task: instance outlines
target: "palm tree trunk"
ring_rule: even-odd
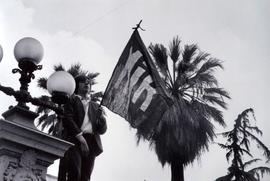
[[[174,162],[171,162],[171,181],[184,181],[184,168],[182,163],[176,161],[172,161]]]

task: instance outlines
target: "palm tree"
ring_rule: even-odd
[[[220,60],[213,58],[208,54],[200,51],[197,45],[185,45],[182,50],[180,46],[180,39],[177,37],[170,43],[168,51],[162,44],[152,44],[148,47],[157,67],[157,69],[166,85],[167,92],[170,94],[173,104],[164,114],[163,118],[155,128],[155,132],[150,139],[150,146],[154,148],[159,160],[163,166],[167,163],[171,168],[171,181],[184,181],[184,167],[191,163],[208,149],[208,145],[215,135],[212,121],[215,121],[225,127],[222,113],[216,105],[226,109],[226,104],[223,98],[230,98],[229,94],[223,89],[218,86],[218,82],[214,74],[215,68],[223,68]],[[138,142],[142,139],[147,139],[142,136],[146,134],[137,133]]]
[[[37,107],[36,112],[42,115],[38,118],[37,125],[40,126],[41,130],[43,130],[48,127],[49,127],[48,132],[50,134],[61,137],[61,133],[62,127],[60,120],[59,122],[56,114],[51,111],[51,110],[41,106]],[[77,63],[70,66],[71,67],[67,70],[74,78],[79,75],[85,75],[89,78],[91,85],[97,84],[96,79],[96,77],[100,74],[98,73],[91,73],[82,69],[81,64]],[[95,92],[91,89],[91,97],[92,101],[99,102],[101,101],[102,96],[102,92]],[[47,91],[47,85],[46,87],[47,79],[48,78],[43,77],[38,79],[38,86],[46,91]],[[54,71],[65,71],[64,65],[60,64],[59,64],[54,66]],[[41,98],[43,101],[52,103],[49,96],[42,96]]]
[[[254,111],[253,109],[250,108],[245,110],[239,115],[235,121],[234,128],[230,131],[225,132],[220,134],[224,137],[227,138],[227,142],[224,144],[219,143],[218,145],[222,148],[227,150],[226,158],[228,162],[232,157],[230,168],[229,166],[227,175],[218,178],[216,181],[259,181],[261,177],[263,177],[264,173],[270,173],[270,168],[262,166],[253,168],[247,171],[248,166],[256,162],[260,161],[260,159],[254,159],[251,153],[250,148],[250,141],[254,141],[257,143],[257,147],[263,150],[263,154],[269,162],[270,158],[270,152],[268,148],[262,143],[254,133],[255,133],[261,136],[263,132],[256,126],[251,126],[249,114],[253,114],[252,115],[255,120]],[[253,158],[247,162],[243,162],[245,155]]]

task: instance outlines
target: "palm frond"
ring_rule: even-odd
[[[71,65],[71,67],[66,71],[68,72],[74,77],[78,76],[79,75],[87,75],[88,71],[82,70],[81,64],[79,63],[78,63]]]
[[[40,78],[37,80],[37,85],[38,87],[43,89],[46,90],[47,90],[47,81],[48,79],[44,77]]]
[[[213,86],[217,86],[218,84],[218,82],[216,78],[211,73],[203,72],[205,73],[196,74],[193,78],[192,76],[189,80],[188,78],[188,83],[193,86],[197,85],[208,86],[212,87]]]
[[[41,122],[40,127],[41,125],[41,130],[43,130],[48,127],[55,124],[56,121],[57,123],[57,118],[56,114],[50,114],[52,115],[47,115],[46,118],[44,116],[44,120]]]
[[[220,100],[220,97],[213,96],[209,95],[203,95],[203,100],[207,101],[213,104],[216,104],[220,106],[225,109],[227,109],[227,105],[226,102],[225,102],[222,100]]]
[[[37,126],[39,126],[45,123],[43,122],[48,118],[48,114],[44,114],[38,118],[37,121]]]
[[[170,52],[170,56],[173,62],[176,63],[179,59],[180,53],[181,55],[180,45],[181,41],[179,37],[177,35],[170,44],[169,47]]]
[[[211,94],[216,94],[227,98],[230,99],[231,97],[230,98],[229,93],[222,88],[215,87],[212,87],[208,88],[204,88],[205,93],[209,94],[213,95]]]
[[[55,126],[53,125],[52,124],[48,130],[48,134],[52,135],[56,134],[54,133],[55,131]]]
[[[156,61],[160,66],[161,67],[168,67],[167,56],[167,50],[163,45],[159,44],[154,44],[156,45],[151,44],[149,47],[150,53],[152,54]]]
[[[39,114],[43,112],[45,113],[49,113],[50,111],[51,110],[47,108],[42,106],[38,106],[36,109],[36,112]],[[52,99],[48,96],[44,95],[38,98],[40,99],[40,100],[44,102],[54,104],[51,100]]]
[[[199,67],[199,63],[200,64],[205,61],[206,61],[206,60],[210,55],[210,54],[203,52],[199,52],[198,54],[194,59],[192,63],[193,65],[193,67]]]
[[[178,77],[181,76],[186,76],[186,75],[188,71],[191,67],[191,64],[183,61],[179,62],[176,66],[176,68]]]
[[[91,72],[87,74],[88,79],[89,78],[91,85],[93,85],[97,83],[96,81],[96,77],[101,73],[93,73]]]
[[[62,138],[62,134],[63,128],[62,121],[58,121],[58,120],[54,122],[50,125],[48,126],[50,126],[48,130],[48,132],[49,134],[54,136],[57,137]]]
[[[209,59],[205,62],[203,64],[199,70],[197,72],[198,74],[206,72],[213,70],[213,69],[218,67],[223,69],[223,67],[220,60],[212,58]]]
[[[226,126],[223,116],[222,111],[221,111],[214,107],[209,105],[204,105],[205,113],[215,121],[221,125],[225,127]]]
[[[150,44],[149,49],[149,51],[154,58],[155,62],[157,63],[158,67],[161,71],[161,73],[167,77],[168,69],[167,50],[163,45],[159,44],[154,44],[156,45]]]
[[[182,61],[186,63],[191,63],[193,59],[193,57],[196,53],[198,49],[198,46],[195,44],[191,44],[193,45],[185,45],[182,55],[182,59],[183,57]]]
[[[60,63],[58,65],[54,65],[54,69],[53,67],[54,71],[65,71],[65,70],[64,66]]]

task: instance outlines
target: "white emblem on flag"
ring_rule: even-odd
[[[118,96],[127,95],[127,98],[130,98],[131,90],[145,71],[142,67],[137,67],[135,71],[131,76],[131,71],[137,61],[142,57],[142,53],[138,50],[133,53],[132,52],[132,47],[131,47],[129,52],[129,56],[124,67],[115,84],[117,88],[126,76],[128,80],[125,80],[131,84],[125,84],[125,87],[121,90],[123,94]],[[151,101],[154,94],[156,93],[155,89],[149,85],[153,82],[149,74],[147,77],[145,77],[140,86],[136,91],[132,99],[132,101],[134,104],[144,90],[146,90],[147,94],[146,98],[143,103],[140,107],[141,110],[145,111],[149,105]],[[129,105],[130,99],[128,99],[127,105]],[[146,65],[144,61],[143,63],[145,65]]]

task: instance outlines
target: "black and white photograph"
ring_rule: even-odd
[[[270,20],[270,1],[264,0],[104,0],[0,0],[0,174],[0,181],[201,181],[270,181],[270,119],[268,113],[270,106]]]

